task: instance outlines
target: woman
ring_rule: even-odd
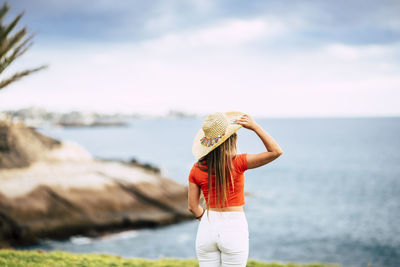
[[[188,208],[200,222],[198,227],[196,239],[196,252],[200,267],[223,266],[246,266],[249,250],[249,240],[247,220],[243,209],[244,201],[244,172],[248,169],[260,167],[278,158],[284,152],[269,134],[264,131],[249,115],[239,112],[211,113],[204,121],[201,129],[195,137],[193,145],[193,153],[197,161],[193,166],[189,175]],[[261,139],[267,151],[256,154],[236,154],[236,144],[237,136],[236,131],[243,127],[254,131]],[[207,216],[202,216],[205,212],[199,202],[201,189],[206,203]]]

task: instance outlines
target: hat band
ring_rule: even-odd
[[[225,135],[223,134],[221,135],[216,136],[218,137],[210,138],[204,137],[200,139],[201,144],[208,147],[212,147],[214,144],[218,143],[218,142],[222,137],[223,136]]]

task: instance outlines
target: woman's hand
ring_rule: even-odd
[[[235,123],[238,124],[242,125],[243,127],[254,131],[259,126],[254,120],[252,117],[246,114],[243,114],[239,119],[235,120]]]

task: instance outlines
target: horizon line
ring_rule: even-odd
[[[137,111],[108,111],[90,110],[82,108],[80,109],[57,110],[51,109],[44,107],[32,106],[27,107],[15,108],[0,109],[0,112],[9,112],[32,109],[41,110],[48,113],[59,113],[64,114],[73,112],[93,114],[96,113],[100,115],[110,115],[112,114],[123,115],[145,117],[179,117],[179,113],[181,113],[183,117],[205,117],[209,113],[190,112],[183,110],[175,109],[171,109],[165,112],[155,113],[148,113]],[[400,113],[397,114],[393,113],[388,113],[384,114],[344,114],[310,115],[267,115],[253,115],[254,118],[271,119],[307,119],[332,118],[330,119],[339,118],[395,118],[400,117]]]

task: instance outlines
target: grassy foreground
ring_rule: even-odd
[[[174,259],[170,258],[166,259],[153,260],[137,258],[123,258],[118,256],[103,254],[76,254],[59,250],[48,252],[44,252],[40,250],[32,251],[21,251],[6,249],[2,249],[0,252],[0,266],[9,267],[18,267],[22,266],[27,267],[65,267],[72,267],[76,266],[83,267],[108,266],[117,267],[121,266],[126,267],[168,267],[198,266],[197,259]],[[250,267],[332,267],[338,265],[329,265],[316,263],[303,265],[299,264],[293,264],[265,263],[253,260],[248,260],[247,266]]]

